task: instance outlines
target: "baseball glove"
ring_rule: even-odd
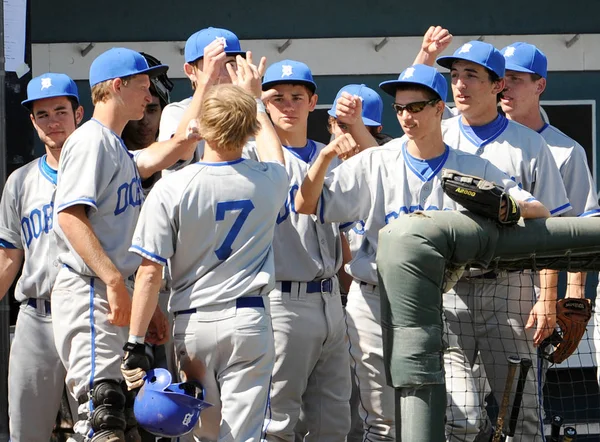
[[[557,302],[556,317],[560,330],[554,330],[553,334],[544,340],[540,347],[540,350],[544,358],[553,363],[559,364],[565,360],[575,352],[586,330],[586,327],[592,315],[592,309],[590,299],[568,298],[562,299]],[[551,347],[555,348],[552,353]]]
[[[466,209],[474,213],[494,220],[500,224],[505,225],[514,225],[520,220],[520,210],[517,202],[500,187],[491,182],[479,177],[464,174],[455,170],[443,169],[441,178],[443,190],[452,199]],[[506,210],[505,215],[501,217],[501,210],[505,204]]]

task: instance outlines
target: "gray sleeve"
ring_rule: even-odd
[[[164,180],[160,180],[150,193],[142,206],[134,234],[130,251],[163,266],[167,264],[167,260],[175,254],[175,243],[177,236],[176,208],[179,202],[180,196],[171,186],[165,185]]]
[[[326,177],[321,197],[317,207],[317,217],[321,223],[344,223],[353,222],[367,218],[373,203],[372,188],[377,187],[376,177],[371,177],[371,164],[374,156],[361,154],[347,160],[337,167]]]
[[[20,217],[18,211],[18,203],[15,174],[12,174],[8,179],[5,185],[0,203],[0,247],[5,248],[14,248],[23,249],[21,236]]]
[[[83,204],[96,209],[99,200],[106,189],[119,166],[116,161],[103,146],[104,140],[91,137],[80,137],[76,139],[68,139],[63,148],[59,165],[57,186],[55,200],[55,207],[57,213],[71,206]]]
[[[183,112],[181,108],[170,105],[165,107],[161,115],[159,127],[159,133],[157,141],[165,141],[171,139],[175,133],[178,127],[180,121],[183,115]]]
[[[493,182],[498,185],[504,187],[504,191],[514,198],[517,201],[535,201],[535,198],[528,192],[519,187],[515,181],[510,178],[507,174],[488,161],[486,161],[484,176],[485,180]]]
[[[557,216],[571,209],[563,181],[554,159],[551,154],[550,150],[543,138],[540,135],[539,139],[540,147],[537,161],[532,162],[532,187],[531,191],[532,195],[546,207],[550,212],[552,216]]]
[[[568,159],[562,165],[560,171],[572,208],[570,212],[566,213],[566,216],[588,216],[599,213],[600,209],[598,205],[598,197],[595,184],[589,169],[585,152],[582,146],[576,143]]]

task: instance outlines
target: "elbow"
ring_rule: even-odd
[[[138,269],[136,275],[136,279],[135,286],[146,287],[160,287],[162,282],[163,270],[162,266],[148,260],[144,259],[143,263]]]
[[[301,192],[298,192],[295,199],[294,204],[295,211],[300,214],[305,214],[307,215],[314,214],[316,210],[310,210],[309,203],[308,205],[306,201],[302,196]]]
[[[538,201],[527,202],[523,203],[522,211],[522,215],[524,219],[550,218],[551,216],[550,212],[543,204]]]

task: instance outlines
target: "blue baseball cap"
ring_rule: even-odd
[[[505,59],[506,66],[506,70],[536,74],[544,78],[547,78],[547,59],[544,53],[535,46],[524,42],[516,42],[502,49],[501,52]]]
[[[463,60],[472,62],[480,65],[494,72],[498,77],[503,78],[505,74],[505,60],[503,55],[491,44],[484,42],[475,40],[464,44],[456,50],[452,56],[447,56],[441,57],[436,60],[439,65],[446,68],[451,69],[453,63],[458,60]]]
[[[383,109],[383,100],[377,92],[363,84],[349,84],[340,89],[336,96],[332,106],[328,113],[332,117],[337,118],[335,110],[336,108],[337,102],[343,92],[347,92],[351,95],[356,95],[362,99],[362,121],[367,126],[380,126],[381,124]]]
[[[405,84],[425,86],[437,94],[442,101],[446,101],[448,88],[445,78],[433,67],[421,64],[417,64],[405,69],[400,75],[397,80],[392,80],[383,82],[379,85],[382,90],[390,95],[395,97],[396,91],[399,87]]]
[[[237,36],[232,32],[225,29],[209,27],[201,30],[191,35],[186,42],[184,53],[185,63],[192,63],[204,57],[204,48],[217,39],[223,42],[226,55],[234,56],[239,55],[245,57],[246,52],[241,50],[240,42]]]
[[[268,67],[263,78],[262,87],[263,91],[270,89],[273,86],[277,84],[287,84],[291,83],[296,84],[304,84],[314,93],[318,87],[314,81],[310,68],[304,63],[298,61],[288,60],[284,60],[273,64]]]
[[[75,98],[79,104],[78,89],[75,82],[67,75],[60,73],[46,73],[36,77],[32,78],[27,85],[27,99],[21,102],[22,105],[31,110],[33,102],[37,100],[62,96]]]
[[[167,65],[160,65],[149,67],[147,60],[138,52],[130,49],[117,47],[108,50],[98,56],[92,63],[90,69],[89,78],[90,86],[92,87],[99,83],[116,78],[121,78],[134,75],[145,74],[154,77],[166,73],[168,69]]]

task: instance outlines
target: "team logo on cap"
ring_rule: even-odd
[[[289,77],[293,74],[293,70],[291,65],[282,65],[282,75],[281,73],[282,78],[285,77]]]
[[[222,44],[225,49],[227,46],[227,42],[225,37],[219,36],[221,37],[216,37],[215,40]]]
[[[472,47],[472,44],[468,43],[466,44],[464,44],[459,51],[458,54],[465,53],[471,52],[470,51]]]
[[[412,67],[406,69],[402,77],[402,79],[405,79],[413,77],[415,71],[416,70]]]
[[[43,90],[52,87],[52,85],[51,78],[46,77],[41,79],[41,90]]]
[[[509,57],[514,56],[515,50],[515,48],[511,46],[507,47],[504,53],[505,58],[506,57]]]

